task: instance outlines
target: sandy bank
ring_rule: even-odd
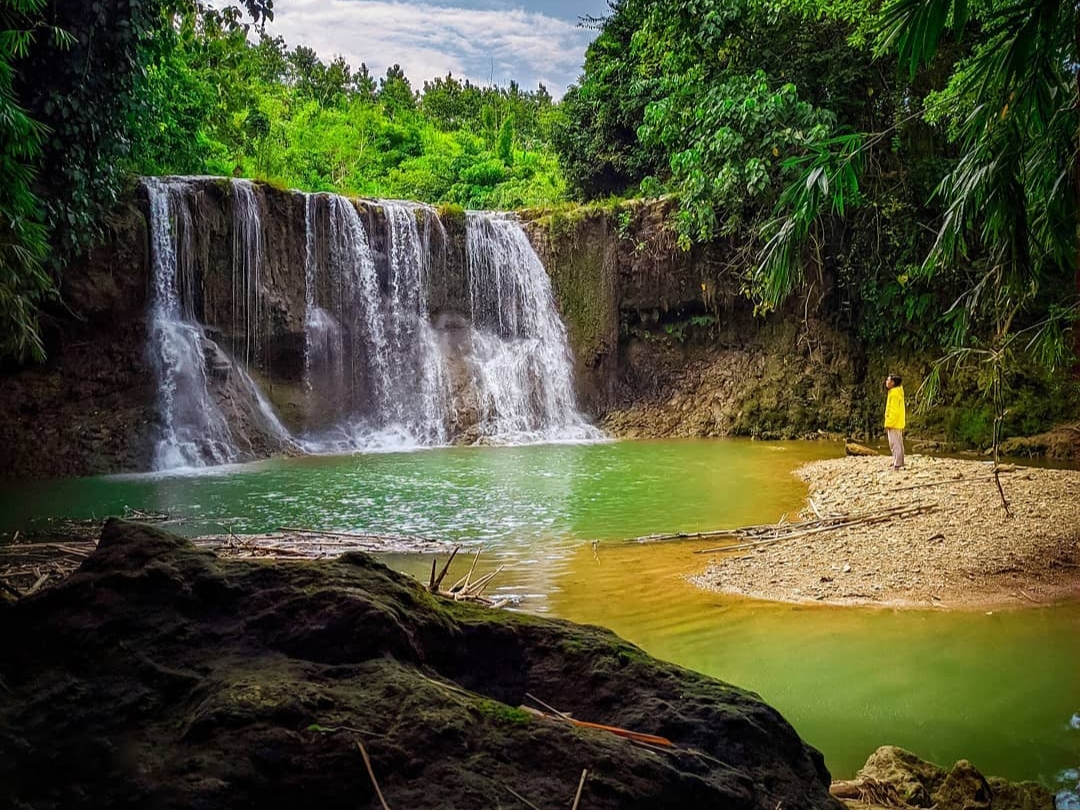
[[[855,526],[715,556],[703,573],[690,579],[704,588],[775,601],[851,604],[874,603],[888,606],[978,608],[1042,604],[1080,596],[1080,471],[1014,467],[1000,476],[1012,517],[1006,516],[989,463],[909,455],[906,470],[892,472],[888,456],[844,458],[813,462],[795,472],[809,484],[810,492],[801,520],[836,514],[870,513],[905,504],[933,504],[933,511],[880,524]]]

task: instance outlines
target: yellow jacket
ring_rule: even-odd
[[[904,393],[902,386],[896,386],[888,390],[887,401],[885,413],[884,427],[887,429],[895,429],[904,430],[906,422],[906,415]]]

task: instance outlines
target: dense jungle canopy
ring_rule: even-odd
[[[628,197],[672,195],[679,201],[677,227],[682,245],[722,238],[730,245],[730,265],[763,311],[778,308],[789,293],[836,296],[833,309],[870,346],[945,352],[946,361],[987,360],[989,391],[1019,364],[1054,369],[1068,363],[1077,308],[1078,90],[1078,4],[1043,0],[649,0],[610,0],[610,14],[581,22],[598,30],[579,80],[558,102],[543,88],[478,86],[449,75],[415,87],[399,66],[381,76],[264,33],[272,6],[220,9],[161,0],[0,0],[0,355],[18,359],[43,356],[40,309],[55,296],[57,273],[73,256],[103,238],[109,210],[131,177],[175,173],[254,177],[306,190],[405,198],[464,207],[519,208]]]

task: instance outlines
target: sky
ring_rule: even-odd
[[[275,3],[275,20],[267,26],[267,33],[283,36],[288,46],[308,45],[326,62],[341,54],[354,68],[365,62],[373,75],[380,78],[392,64],[399,63],[415,89],[420,89],[425,80],[452,72],[454,76],[484,85],[492,83],[505,87],[513,78],[525,90],[535,89],[542,82],[557,99],[580,74],[586,47],[597,31],[578,26],[580,15],[604,15],[608,10],[607,0],[280,0]]]

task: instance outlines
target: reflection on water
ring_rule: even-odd
[[[1060,769],[1080,763],[1080,735],[1064,721],[1080,703],[1080,653],[1074,640],[1080,636],[1080,605],[1017,611],[969,612],[921,612],[770,604],[704,592],[684,581],[684,573],[704,566],[704,559],[692,552],[705,543],[683,542],[664,546],[606,545],[596,559],[590,551],[579,549],[550,604],[552,612],[572,620],[605,625],[659,657],[751,689],[780,710],[806,740],[823,750],[834,775],[850,778],[879,744],[899,745],[947,767],[964,757],[985,773],[1016,779],[1036,779],[1052,786]]]
[[[654,655],[752,689],[781,710],[807,740],[822,749],[834,774],[849,777],[879,744],[899,744],[945,766],[966,757],[985,773],[1044,781],[1075,802],[1073,770],[1080,762],[1080,731],[1069,726],[1080,702],[1080,606],[986,613],[908,612],[771,605],[706,593],[686,583],[685,575],[703,569],[706,559],[692,552],[708,543],[636,544],[625,538],[667,531],[692,531],[773,521],[800,508],[806,489],[790,472],[806,460],[843,453],[840,446],[821,443],[760,443],[744,441],[689,441],[434,450],[416,453],[276,460],[195,476],[126,476],[8,487],[0,495],[0,531],[42,516],[84,517],[122,512],[124,507],[173,512],[190,518],[178,528],[190,534],[224,531],[255,532],[290,526],[426,535],[465,545],[448,578],[464,576],[476,548],[484,547],[476,575],[508,565],[493,584],[493,594],[515,597],[519,609],[608,626]],[[430,572],[430,557],[386,555],[386,563],[424,579]]]

